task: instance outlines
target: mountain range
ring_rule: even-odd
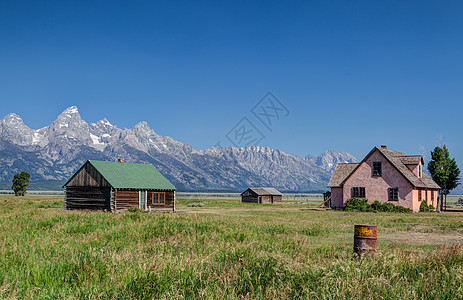
[[[39,129],[32,129],[25,125],[21,117],[13,113],[8,114],[0,121],[0,182],[10,182],[15,173],[26,171],[30,173],[32,181],[55,181],[64,182],[88,159],[115,161],[119,158],[125,158],[126,162],[151,163],[181,191],[239,191],[251,186],[271,186],[284,191],[315,191],[326,190],[326,185],[337,163],[344,162],[358,162],[350,153],[331,150],[326,151],[317,157],[310,155],[303,157],[267,147],[258,146],[219,148],[211,148],[204,150],[197,150],[191,146],[154,132],[146,122],[141,122],[129,129],[122,129],[110,123],[106,118],[95,123],[88,123],[82,119],[76,106],[72,106],[65,110],[49,126]]]

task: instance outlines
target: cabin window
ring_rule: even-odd
[[[365,198],[365,187],[353,187],[351,193],[351,197],[354,198]]]
[[[373,176],[381,176],[382,174],[382,166],[381,162],[373,162]]]
[[[422,166],[423,165],[419,164],[419,170],[418,177],[421,178],[422,176]]]
[[[425,193],[425,200],[427,204],[428,198],[428,191],[426,188]]]
[[[396,201],[400,200],[398,198],[398,192],[399,188],[397,187],[395,188],[388,188],[388,200],[391,201]]]
[[[431,200],[433,203],[434,199],[434,192],[435,191],[431,190]]]
[[[165,192],[156,192],[154,193],[153,194],[153,204],[156,205],[160,205],[165,204]]]
[[[418,201],[422,201],[422,190],[419,189],[418,192]]]

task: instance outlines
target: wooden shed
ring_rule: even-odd
[[[281,203],[282,201],[282,195],[279,191],[274,188],[248,188],[247,190],[242,193],[241,192],[242,202],[253,203]]]
[[[120,162],[116,162],[89,160],[65,183],[64,188],[65,192],[64,201],[64,208],[69,210],[74,209],[97,209],[115,212],[114,211],[137,207],[143,210],[175,210],[175,187],[153,166],[149,164],[137,164]]]

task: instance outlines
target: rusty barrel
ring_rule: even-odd
[[[377,250],[377,226],[355,225],[354,230],[354,252],[360,256],[365,255],[374,255]]]

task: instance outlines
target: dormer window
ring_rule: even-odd
[[[381,176],[382,174],[382,166],[381,162],[373,162],[373,171],[372,175],[375,176]]]
[[[418,177],[421,178],[422,176],[422,166],[423,165],[419,164],[419,168]]]

